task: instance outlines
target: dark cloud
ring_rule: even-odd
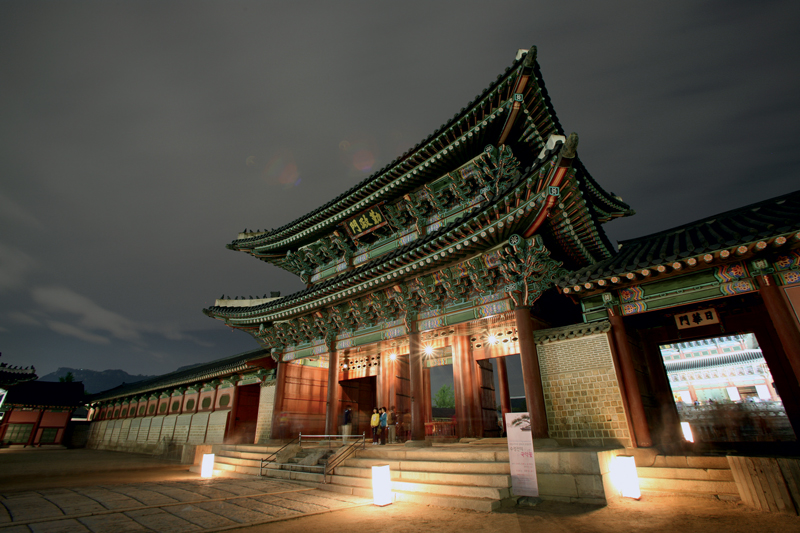
[[[602,186],[620,195],[639,212],[634,218],[611,222],[606,228],[613,239],[630,238],[795,189],[800,158],[796,141],[800,79],[796,2],[672,2],[659,5],[637,2],[325,2],[313,3],[84,2],[0,2],[0,290],[0,351],[11,364],[35,364],[41,373],[68,366],[152,374],[254,348],[252,339],[200,314],[219,295],[253,295],[280,289],[285,295],[303,287],[292,275],[224,247],[240,230],[278,227],[332,199],[424,138],[466,104],[511,63],[518,49],[536,44],[546,85],[564,129],[581,134],[580,157]]]

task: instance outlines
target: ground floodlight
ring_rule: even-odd
[[[636,499],[640,499],[641,495],[634,457],[622,456],[616,456],[611,463],[611,479],[613,484],[621,496]]]
[[[685,440],[689,442],[694,442],[693,434],[691,428],[690,423],[688,422],[681,422],[681,426],[683,434]]]
[[[373,499],[374,505],[381,506],[392,504],[391,478],[389,465],[372,466],[372,475]]]
[[[211,478],[213,474],[214,465],[215,459],[215,454],[204,454],[203,457],[201,469],[201,477],[206,478]]]

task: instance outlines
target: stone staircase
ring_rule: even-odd
[[[646,495],[667,495],[674,494],[703,496],[735,501],[741,499],[726,457],[684,456],[668,456],[658,455],[646,458],[636,456],[637,471],[641,492]]]
[[[268,477],[314,483],[318,488],[365,497],[372,497],[372,466],[390,465],[394,500],[491,512],[513,502],[509,461],[507,448],[496,443],[479,443],[447,444],[424,448],[410,448],[398,445],[366,446],[335,468],[333,474],[323,479],[323,464],[336,451],[336,447],[308,447],[283,450],[279,463],[271,463],[263,473]],[[621,449],[562,448],[537,445],[535,454],[540,497],[547,500],[605,505],[619,496],[610,482],[610,465],[615,456],[625,452]],[[651,450],[634,450],[641,491],[645,495],[686,494],[738,501],[739,493],[725,457],[662,456]],[[259,476],[261,459],[280,450],[280,445],[214,445],[217,474],[237,477]]]
[[[269,477],[291,480],[323,483],[324,462],[335,452],[329,447],[303,447],[295,446],[285,451],[280,458],[281,462],[273,462],[267,465],[264,470],[264,476]],[[215,455],[215,473],[233,477],[241,477],[259,476],[261,472],[261,460],[270,456],[282,448],[282,445],[226,445],[214,445],[212,450]]]
[[[423,448],[419,449],[391,446],[371,448],[367,446],[336,468],[323,489],[372,498],[372,466],[390,465],[392,485],[395,500],[457,508],[465,508],[489,512],[500,508],[502,500],[511,497],[508,452],[478,449],[470,450],[447,450],[439,448]]]

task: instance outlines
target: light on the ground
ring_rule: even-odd
[[[611,481],[621,496],[636,499],[640,499],[641,495],[634,457],[616,456],[611,463]]]
[[[693,434],[691,428],[690,423],[688,422],[681,422],[681,426],[683,434],[685,440],[689,442],[694,442]]]
[[[434,349],[433,348],[431,345],[427,345],[424,349],[424,353],[429,356],[433,354]]]
[[[372,466],[372,475],[373,497],[374,505],[381,506],[392,504],[391,478],[389,465]]]
[[[201,477],[206,478],[211,478],[213,473],[215,458],[215,454],[204,454],[203,457],[201,469]]]

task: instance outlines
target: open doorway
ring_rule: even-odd
[[[660,345],[659,348],[685,438],[695,442],[787,442],[797,440],[775,386],[771,371],[764,358],[756,336],[750,332]]]

